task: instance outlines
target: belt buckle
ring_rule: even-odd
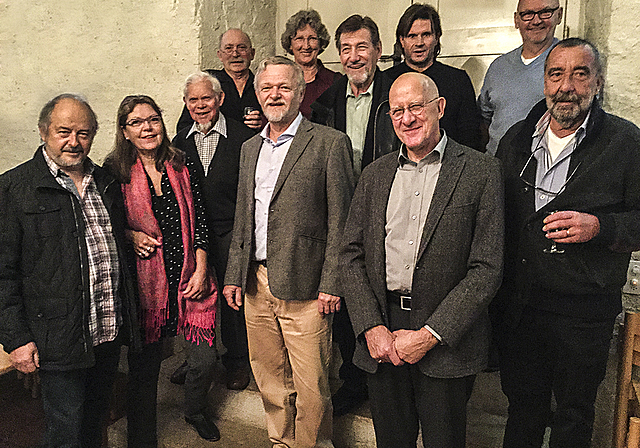
[[[400,295],[400,308],[403,310],[410,311],[411,309],[411,296],[404,295]],[[406,303],[405,305],[405,301],[406,299]]]

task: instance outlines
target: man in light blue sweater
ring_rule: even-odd
[[[555,27],[561,22],[563,11],[559,4],[559,0],[519,0],[517,10],[514,14],[515,27],[519,30],[523,41],[523,45],[499,57],[492,62],[486,74],[478,102],[484,121],[485,141],[487,140],[486,132],[488,127],[488,142],[485,152],[495,155],[499,141],[507,130],[515,123],[525,118],[533,106],[543,98],[543,72],[544,62],[551,48],[558,40],[554,38]]]

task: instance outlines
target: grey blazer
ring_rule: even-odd
[[[498,160],[461,145],[449,138],[444,154],[441,169],[422,234],[416,266],[413,274],[411,322],[412,329],[418,329],[427,324],[442,337],[442,342],[427,353],[419,362],[419,368],[426,375],[437,377],[460,377],[477,373],[485,367],[489,341],[489,323],[487,309],[501,282],[503,261],[504,229],[504,215],[502,174]],[[370,356],[364,335],[365,331],[377,325],[389,326],[386,295],[385,244],[385,230],[387,202],[398,164],[398,151],[378,159],[365,169],[356,188],[344,234],[345,242],[341,256],[344,269],[345,297],[358,342],[353,362],[365,371],[375,373],[378,365]]]
[[[283,300],[316,300],[319,292],[341,295],[338,257],[340,249],[341,237],[354,187],[350,140],[344,133],[303,119],[291,144],[280,171],[270,203],[267,236],[267,259],[270,290],[274,296]],[[241,149],[240,173],[234,226],[225,283],[242,287],[245,292],[250,261],[253,255],[255,170],[263,138],[258,135],[245,142]]]

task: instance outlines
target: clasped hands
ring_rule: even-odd
[[[430,331],[425,328],[417,330],[397,330],[393,332],[383,325],[379,325],[366,331],[365,336],[370,354],[378,363],[389,362],[396,366],[402,365],[405,363],[414,364],[424,357],[427,352],[437,345],[439,341],[433,335]]]

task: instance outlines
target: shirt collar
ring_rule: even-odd
[[[431,162],[435,156],[440,164],[443,158],[448,139],[444,129],[439,129],[442,135],[440,140],[433,150],[422,159],[418,163],[414,162],[408,158],[406,146],[402,144],[400,152],[398,156],[398,161],[401,167],[402,166],[407,163],[415,165],[423,165],[427,163],[427,162]]]
[[[298,112],[297,116],[287,129],[279,136],[276,142],[274,142],[269,138],[270,128],[270,123],[268,123],[263,129],[260,134],[263,140],[267,140],[272,143],[273,147],[278,146],[293,138],[297,132],[302,120],[302,113]]]
[[[549,127],[551,117],[548,109],[538,121],[535,127],[534,132],[532,136],[534,138],[543,138],[545,133]],[[575,138],[578,143],[586,134],[587,126],[591,113],[591,109],[589,109],[589,112],[580,126],[575,132]]]
[[[351,84],[348,80],[347,84],[346,95],[347,99],[349,97],[355,98],[355,95],[352,90]],[[375,77],[374,79],[367,90],[359,95],[359,96],[364,95],[372,95],[373,89],[375,82]]]
[[[54,177],[64,176],[68,177],[68,175],[62,171],[60,167],[49,157],[45,149],[45,145],[43,143],[40,147],[42,151],[45,161],[51,173]],[[90,175],[94,172],[95,167],[94,163],[87,157],[83,162],[84,166],[84,175]]]
[[[213,132],[217,132],[225,138],[227,138],[227,131],[226,120],[223,114],[219,112],[217,121],[209,131],[204,135],[205,137],[209,135]],[[202,134],[197,128],[195,121],[187,134],[186,138],[188,138],[193,134],[197,132]]]

